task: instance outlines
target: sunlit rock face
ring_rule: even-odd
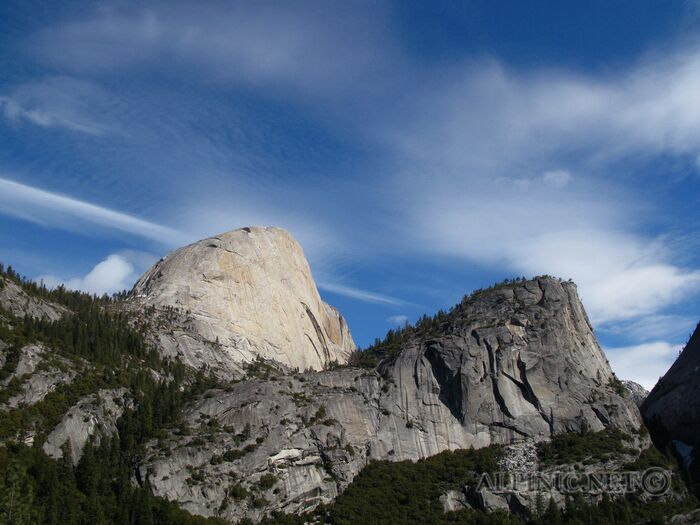
[[[191,512],[209,516],[218,515],[235,522],[245,516],[256,521],[269,511],[299,512],[333,500],[372,459],[416,460],[450,449],[478,448],[492,444],[545,440],[555,433],[613,427],[631,431],[640,428],[640,414],[630,395],[616,386],[614,376],[590,326],[573,283],[543,278],[483,292],[458,304],[430,334],[409,336],[396,356],[386,357],[375,370],[349,367],[300,375],[273,374],[267,377],[252,378],[206,393],[189,407],[184,417],[190,435],[173,432],[160,443],[152,441],[139,472],[156,494],[176,501]],[[265,498],[268,503],[261,507],[227,497],[235,484]],[[275,485],[262,491],[256,483],[266,474],[274,476]]]
[[[598,431],[611,425],[631,430],[640,426],[640,413],[629,396],[615,388],[614,376],[607,360],[597,341],[573,283],[545,277],[485,291],[464,301],[453,310],[435,336],[410,340],[394,363],[384,366],[401,393],[397,401],[409,414],[433,406],[448,410],[451,417],[431,418],[460,423],[451,433],[477,445],[508,442],[520,438],[545,438],[558,432],[584,430]]]
[[[150,305],[156,308],[158,346],[164,354],[180,357],[185,363],[197,368],[211,370],[222,376],[241,374],[244,365],[258,359],[273,360],[290,369],[307,370],[322,370],[333,363],[345,363],[355,347],[346,322],[336,310],[321,300],[302,248],[285,230],[269,227],[249,227],[232,231],[193,243],[170,254],[147,271],[134,287],[129,302],[145,312]]]

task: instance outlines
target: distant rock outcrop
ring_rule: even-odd
[[[156,495],[179,501],[184,508],[201,515],[220,515],[234,521],[244,516],[259,520],[268,511],[299,512],[335,498],[368,462],[375,459],[403,460],[424,458],[448,449],[477,448],[499,443],[506,444],[525,439],[539,441],[565,431],[599,430],[611,427],[634,431],[641,425],[640,413],[630,397],[619,391],[607,361],[593,333],[573,284],[546,277],[481,292],[453,309],[439,327],[428,335],[409,336],[397,354],[385,358],[374,371],[349,367],[312,374],[291,376],[275,373],[265,379],[249,379],[204,395],[188,409],[185,419],[191,435],[172,433],[167,439],[152,443],[141,471]],[[256,507],[247,502],[229,502],[233,484],[236,491],[256,491],[269,503]],[[261,491],[258,481],[268,473],[276,482]]]
[[[622,380],[622,385],[626,388],[635,404],[640,407],[646,398],[649,394],[649,391],[645,389],[642,385],[630,380]]]
[[[198,369],[210,370],[223,377],[241,377],[246,365],[258,359],[272,360],[291,370],[322,370],[334,363],[345,363],[355,347],[346,323],[336,310],[321,300],[302,249],[289,233],[279,228],[263,227],[247,227],[205,239],[175,251],[154,265],[134,286],[128,302],[138,310],[147,311],[154,306],[153,317],[157,345],[163,354],[179,357],[186,364]]]
[[[42,400],[50,393],[62,385],[70,384],[78,374],[75,364],[57,354],[51,349],[42,344],[29,344],[20,349],[16,367],[6,378],[0,381],[0,388],[6,388],[14,385],[14,394],[9,397],[6,402],[0,404],[0,411],[15,409],[22,406],[30,406]],[[0,347],[0,362],[5,363],[5,353]]]
[[[64,307],[27,294],[23,289],[10,279],[0,277],[0,307],[18,317],[22,317],[27,316],[39,319],[43,318],[52,321],[58,320],[63,315],[69,311]]]
[[[95,446],[99,445],[101,439],[110,437],[117,432],[116,424],[126,408],[131,407],[131,397],[129,392],[125,387],[116,389],[101,389],[98,393],[86,396],[80,400],[66,412],[61,421],[48,436],[43,446],[44,453],[55,459],[63,457],[65,447],[69,448],[73,463],[77,464],[87,443],[91,440]]]

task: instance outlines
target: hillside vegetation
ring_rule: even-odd
[[[306,523],[322,523],[336,525],[421,525],[425,524],[502,525],[629,525],[643,523],[650,525],[663,524],[668,516],[696,508],[698,504],[696,498],[689,497],[681,501],[643,500],[637,495],[612,499],[606,496],[597,505],[586,502],[580,495],[568,499],[564,508],[559,508],[552,502],[541,498],[531,510],[529,517],[519,516],[503,511],[488,513],[477,510],[464,510],[445,513],[439,498],[446,490],[462,488],[465,484],[475,486],[482,472],[496,472],[502,449],[498,445],[481,449],[445,452],[418,462],[397,462],[381,461],[373,462],[358,475],[348,489],[330,505],[321,507],[310,514],[302,516],[277,515],[266,521],[264,525],[302,525]],[[596,453],[605,454],[619,446],[618,436],[607,432],[565,437],[560,442],[576,443],[573,449],[588,448]],[[658,453],[645,456],[641,463],[629,467],[669,466],[668,460]],[[570,447],[554,445],[560,450]]]
[[[149,488],[132,483],[133,467],[137,462],[145,440],[156,436],[166,427],[177,424],[183,404],[213,384],[209,379],[187,372],[180,363],[163,361],[145,342],[142,334],[125,315],[111,312],[108,306],[120,297],[96,297],[59,288],[52,290],[19,277],[12,269],[0,266],[0,282],[13,281],[32,297],[39,298],[67,307],[71,313],[56,321],[16,316],[0,308],[0,338],[5,344],[7,358],[0,372],[0,377],[9,375],[17,363],[16,357],[25,344],[41,342],[74,364],[84,363],[81,375],[72,383],[61,386],[34,405],[0,412],[0,437],[5,443],[0,449],[0,524],[101,525],[111,523],[148,525],[217,523],[185,513],[174,504],[151,496]],[[103,440],[98,449],[88,445],[76,467],[72,464],[70,450],[65,450],[63,459],[56,461],[45,455],[40,446],[47,432],[56,425],[66,411],[81,397],[109,387],[128,387],[134,400],[133,409],[127,410],[118,422],[118,434],[112,439]],[[34,435],[33,446],[25,446],[25,436]]]

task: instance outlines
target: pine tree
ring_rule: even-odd
[[[99,476],[98,465],[92,443],[89,442],[85,447],[80,461],[76,470],[76,478],[79,490],[86,496],[84,504],[85,511],[88,522],[92,525],[100,525],[104,523],[104,517],[98,491]]]
[[[35,494],[35,487],[33,479],[29,476],[21,464],[17,461],[13,461],[7,471],[5,477],[5,481],[0,499],[0,505],[2,505],[2,516],[6,525],[34,525],[38,522],[40,513],[34,502]]]
[[[561,511],[552,497],[550,497],[547,507],[543,515],[543,522],[548,525],[560,525],[562,522],[562,518]]]
[[[537,525],[544,525],[546,522],[543,521],[543,517],[545,510],[545,506],[543,497],[541,492],[537,492],[533,507],[531,513],[533,517],[533,523]]]
[[[63,455],[59,463],[58,477],[61,490],[60,524],[64,525],[79,525],[81,512],[78,487],[77,489],[72,459],[72,452],[69,442],[63,448]]]
[[[45,478],[45,482],[42,488],[42,492],[44,495],[44,513],[46,525],[60,525],[59,517],[61,504],[59,490],[59,480],[56,466],[54,462],[47,462],[44,468]]]
[[[153,506],[150,488],[145,488],[137,493],[136,501],[136,510],[133,523],[136,525],[154,525]]]

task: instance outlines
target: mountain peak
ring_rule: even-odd
[[[490,442],[507,442],[513,435],[539,437],[572,430],[601,430],[609,425],[632,430],[640,425],[638,410],[625,394],[624,388],[615,377],[594,333],[573,282],[544,276],[528,280],[508,281],[471,294],[448,312],[441,312],[433,317],[423,317],[414,325],[390,332],[385,340],[377,343],[357,356],[358,360],[378,359],[382,370],[402,378],[397,384],[411,385],[411,377],[433,378],[436,383],[418,386],[421,391],[438,391],[440,399],[459,423],[481,438],[488,435]]]
[[[302,248],[286,230],[274,227],[252,226],[234,230],[201,240],[179,249],[163,258],[142,276],[132,290],[130,300],[137,305],[174,310],[175,326],[159,333],[159,343],[197,368],[209,368],[237,375],[245,365],[258,359],[273,360],[288,368],[321,370],[333,363],[345,363],[354,347],[347,325],[336,310],[321,300]],[[187,337],[176,337],[180,327]]]

